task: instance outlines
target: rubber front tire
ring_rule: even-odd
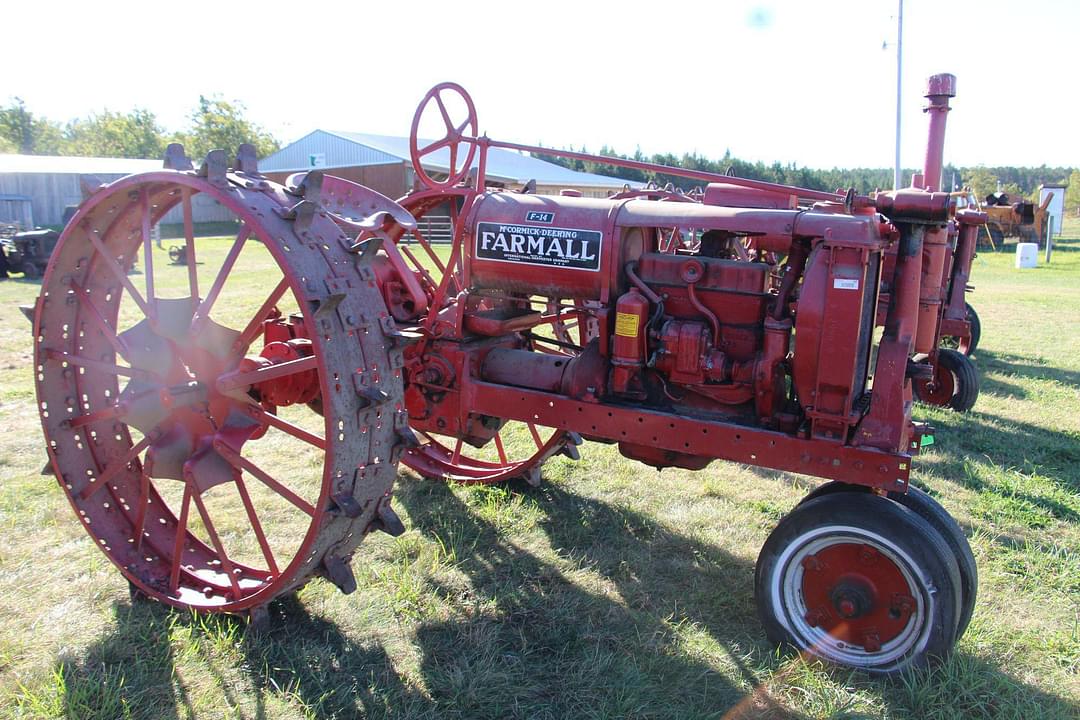
[[[976,561],[967,538],[960,526],[944,507],[923,490],[911,485],[906,493],[889,492],[886,497],[913,511],[933,526],[949,546],[958,565],[961,587],[961,604],[958,622],[957,639],[963,636],[970,622],[977,598],[978,582],[978,571]],[[868,494],[872,491],[867,487],[835,481],[820,486],[807,495],[800,504],[825,496],[843,492]]]
[[[874,494],[840,493],[803,502],[778,524],[760,551],[755,571],[755,598],[759,616],[770,640],[831,663],[861,669],[876,675],[889,675],[930,664],[931,660],[947,656],[955,643],[961,604],[961,576],[952,550],[929,522],[899,503]]]
[[[934,368],[934,389],[930,388],[929,381],[916,379],[913,383],[913,391],[916,399],[924,403],[941,407],[948,407],[958,412],[966,412],[972,409],[978,397],[979,391],[979,378],[972,360],[957,350],[946,348],[938,348],[937,364]],[[912,359],[917,362],[923,362],[927,357],[923,355],[917,355]]]
[[[981,336],[981,322],[977,313],[970,303],[965,303],[967,319],[970,327],[970,336],[966,345],[963,349],[964,354],[970,356],[974,353],[978,346]]]

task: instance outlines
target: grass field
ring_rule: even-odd
[[[264,635],[246,636],[242,622],[228,617],[196,617],[128,599],[126,583],[80,528],[55,481],[38,473],[46,458],[32,388],[30,331],[15,306],[32,301],[39,285],[17,279],[1,282],[0,375],[0,718],[511,718],[1078,718],[1080,705],[1080,223],[1072,219],[1049,267],[1016,272],[1011,255],[986,253],[975,259],[973,303],[983,320],[983,340],[976,357],[983,389],[974,411],[964,416],[919,407],[917,414],[937,427],[936,442],[918,461],[912,478],[950,510],[969,534],[982,580],[974,620],[950,661],[930,672],[886,683],[779,653],[767,643],[753,610],[752,579],[755,555],[772,527],[818,481],[718,461],[703,472],[650,469],[621,458],[611,446],[585,445],[580,463],[557,457],[545,467],[543,486],[453,487],[401,473],[396,502],[408,531],[396,539],[377,533],[364,542],[354,564],[361,589],[346,597],[321,580],[274,608],[274,628]],[[225,240],[199,244],[207,267],[225,253]],[[290,474],[304,472],[304,458],[279,458]],[[255,273],[237,291],[257,293],[264,284]]]

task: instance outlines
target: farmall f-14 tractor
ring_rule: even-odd
[[[259,173],[251,146],[242,146],[232,166],[215,150],[196,169],[177,145],[168,149],[164,170],[126,177],[91,192],[61,236],[33,311],[37,392],[50,466],[87,532],[140,594],[177,607],[264,616],[267,603],[319,576],[349,593],[358,586],[349,564],[365,534],[405,531],[390,502],[399,463],[426,477],[464,483],[539,482],[542,462],[558,453],[577,458],[582,439],[616,444],[623,455],[656,467],[702,468],[720,459],[829,479],[777,525],[761,551],[756,570],[756,602],[768,637],[827,660],[877,673],[892,673],[947,653],[968,625],[976,593],[976,568],[964,535],[940,505],[908,482],[925,427],[912,422],[912,384],[931,380],[938,335],[967,283],[958,274],[979,218],[952,218],[948,193],[937,192],[945,114],[955,79],[946,75],[930,79],[931,123],[924,186],[873,194],[829,193],[623,161],[709,183],[696,197],[642,189],[600,199],[490,189],[485,170],[490,147],[540,150],[479,135],[473,103],[459,86],[442,83],[427,94],[414,116],[411,143],[419,189],[396,202],[354,183],[313,171],[277,185]],[[236,214],[241,232],[225,247],[193,238],[192,197],[205,194]],[[150,228],[177,205],[186,224],[187,269],[156,268]],[[445,211],[452,218],[452,244],[437,248],[420,230],[416,219]],[[420,119],[433,114],[447,130],[441,140],[419,140]],[[141,255],[143,276],[128,274]]]

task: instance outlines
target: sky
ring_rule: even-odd
[[[496,139],[597,150],[605,144],[621,152],[696,152],[719,159],[726,150],[745,160],[815,167],[893,167],[895,129],[897,0],[772,0],[683,2],[426,2],[230,2],[226,1],[66,3],[38,0],[5,6],[0,104],[19,96],[34,113],[62,122],[106,109],[123,112],[138,106],[153,111],[167,130],[181,129],[201,94],[242,101],[250,118],[287,143],[317,128],[407,136],[414,110],[428,88],[447,79],[463,85],[474,99],[481,131]],[[946,144],[946,161],[961,166],[1029,165],[1080,166],[1080,93],[1073,88],[1080,13],[1078,0],[904,0],[901,162],[908,168],[922,165],[926,126],[922,96],[928,75],[948,71],[958,77]]]

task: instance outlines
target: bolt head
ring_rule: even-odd
[[[852,617],[856,611],[856,605],[850,598],[843,598],[838,602],[837,607],[842,616],[846,618]]]

